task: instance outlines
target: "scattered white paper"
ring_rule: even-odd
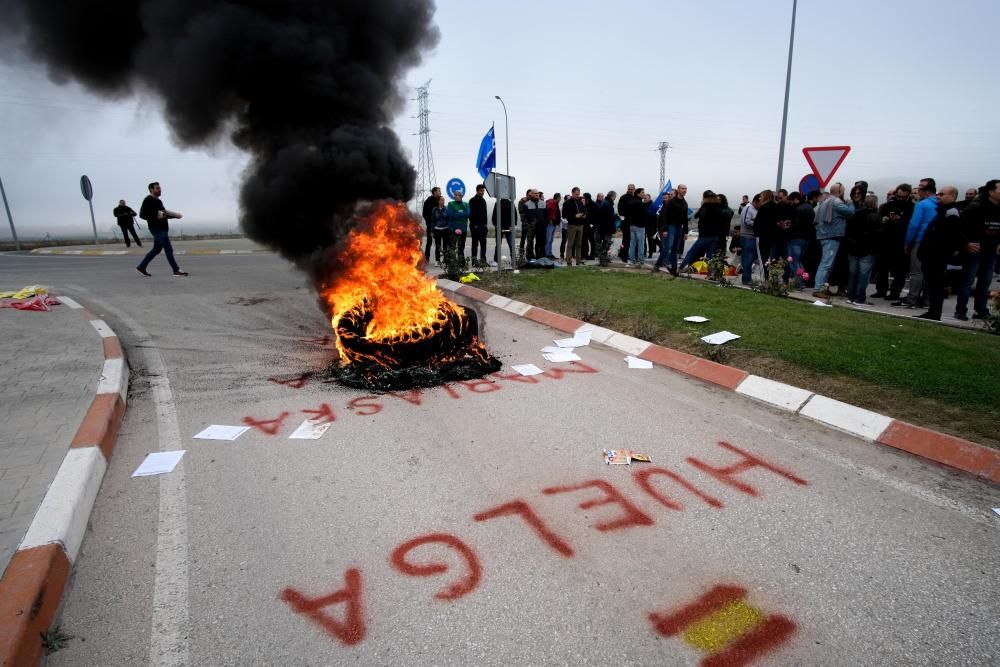
[[[317,419],[305,420],[289,437],[289,439],[318,439],[322,437],[330,427],[332,423],[323,418],[315,418]]]
[[[559,348],[575,348],[589,345],[591,338],[591,332],[585,332],[586,336],[577,335],[572,338],[559,339],[554,341]]]
[[[826,307],[833,307],[832,304],[826,303],[820,300],[816,300],[811,304],[815,306]]]
[[[994,512],[1000,515],[1000,507],[996,507],[998,508],[992,508]]]
[[[561,353],[565,351],[564,349],[556,346],[547,346],[543,348],[542,347],[541,352],[544,353]]]
[[[565,350],[560,353],[547,353],[542,356],[549,362],[557,363],[575,361],[579,361],[582,359],[576,354],[569,350]]]
[[[709,344],[720,345],[733,340],[739,339],[741,337],[728,331],[721,331],[701,338],[701,340]]]
[[[235,440],[250,429],[250,427],[245,426],[211,425],[192,437],[195,439],[220,440],[232,441]]]
[[[579,330],[574,334],[574,338],[578,340],[585,340],[589,344],[592,338],[593,332],[592,328],[585,329]]]
[[[160,452],[150,453],[136,470],[133,472],[132,477],[139,477],[163,474],[172,472],[185,453],[185,449],[176,451]]]
[[[628,369],[649,369],[653,368],[653,363],[650,361],[635,357],[630,355],[624,358],[628,365]]]
[[[701,323],[709,321],[709,318],[704,317],[695,315],[696,316],[690,316],[683,318],[685,321],[697,323]]]
[[[512,365],[511,369],[524,376],[528,376],[537,375],[543,373],[542,369],[539,368],[533,364],[528,364]]]

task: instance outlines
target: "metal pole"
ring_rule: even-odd
[[[507,176],[510,176],[509,155],[509,126],[507,110],[504,102],[500,96],[495,96],[495,99],[499,100],[503,107],[505,115],[505,140],[506,162],[506,168]]]
[[[13,238],[15,243],[15,247],[17,251],[21,251],[21,246],[17,236],[14,224],[12,218],[8,202],[1,178],[0,181],[0,195],[2,195],[4,205],[9,222]]]
[[[93,210],[92,200],[88,200],[88,203],[92,220],[92,224],[93,230],[95,247],[99,245],[97,232],[96,227],[96,222]]]
[[[797,0],[793,0],[793,7],[791,25],[785,89],[783,114],[781,132],[776,186],[776,190],[782,188],[782,177],[785,148],[787,123],[792,65],[795,26],[796,20]]]
[[[506,175],[509,180],[510,177],[509,154],[509,128],[508,115],[505,103],[499,95],[495,95],[495,99],[501,102],[505,116],[505,145]],[[510,231],[511,237],[513,240],[514,227],[513,216],[514,218],[515,206],[513,200],[517,193],[510,193],[511,197],[510,202],[512,222]],[[516,270],[516,259],[513,255],[513,251],[511,249],[511,269]],[[502,208],[500,213],[498,213],[498,230],[502,223],[501,218]],[[499,246],[499,235],[498,242],[497,256],[499,261],[501,256]],[[498,260],[498,271],[500,271],[500,263]],[[522,234],[524,221],[522,221]]]

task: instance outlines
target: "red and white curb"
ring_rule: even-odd
[[[913,425],[797,387],[747,373],[741,370],[635,338],[477,288],[441,278],[437,285],[443,289],[570,334],[590,329],[592,341],[671,369],[764,403],[772,407],[800,415],[867,441],[889,446],[1000,484],[1000,451],[965,440]]]
[[[57,612],[72,566],[78,555],[92,508],[101,484],[125,412],[128,383],[128,368],[119,339],[105,322],[68,297],[58,297],[63,304],[82,313],[102,339],[105,359],[95,398],[74,437],[69,449],[28,530],[0,581],[0,665],[37,665],[42,657],[41,635],[48,630]]]

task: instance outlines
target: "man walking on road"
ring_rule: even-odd
[[[134,224],[134,219],[137,214],[134,210],[127,206],[125,200],[123,199],[119,201],[119,206],[113,210],[113,215],[117,218],[117,223],[122,230],[124,240],[126,247],[130,247],[129,232],[132,235],[138,247],[143,247],[137,235]]]
[[[165,251],[167,260],[171,267],[175,276],[188,276],[189,274],[181,270],[175,261],[168,231],[168,219],[180,219],[182,215],[166,209],[160,199],[162,191],[159,182],[153,182],[148,185],[149,194],[144,200],[141,206],[139,216],[146,221],[154,242],[153,247],[137,267],[138,271],[145,276],[150,276],[146,269],[148,265],[161,251]]]

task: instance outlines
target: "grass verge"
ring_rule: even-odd
[[[795,300],[770,296],[739,289],[726,289],[707,282],[589,267],[482,276],[481,288],[660,344],[711,359],[766,377],[801,387],[896,418],[1000,449],[1000,338],[984,331],[966,330],[841,308],[820,308]],[[700,336],[726,329],[743,337],[718,348],[700,342]],[[690,324],[683,317],[696,314],[711,318],[707,324]]]

